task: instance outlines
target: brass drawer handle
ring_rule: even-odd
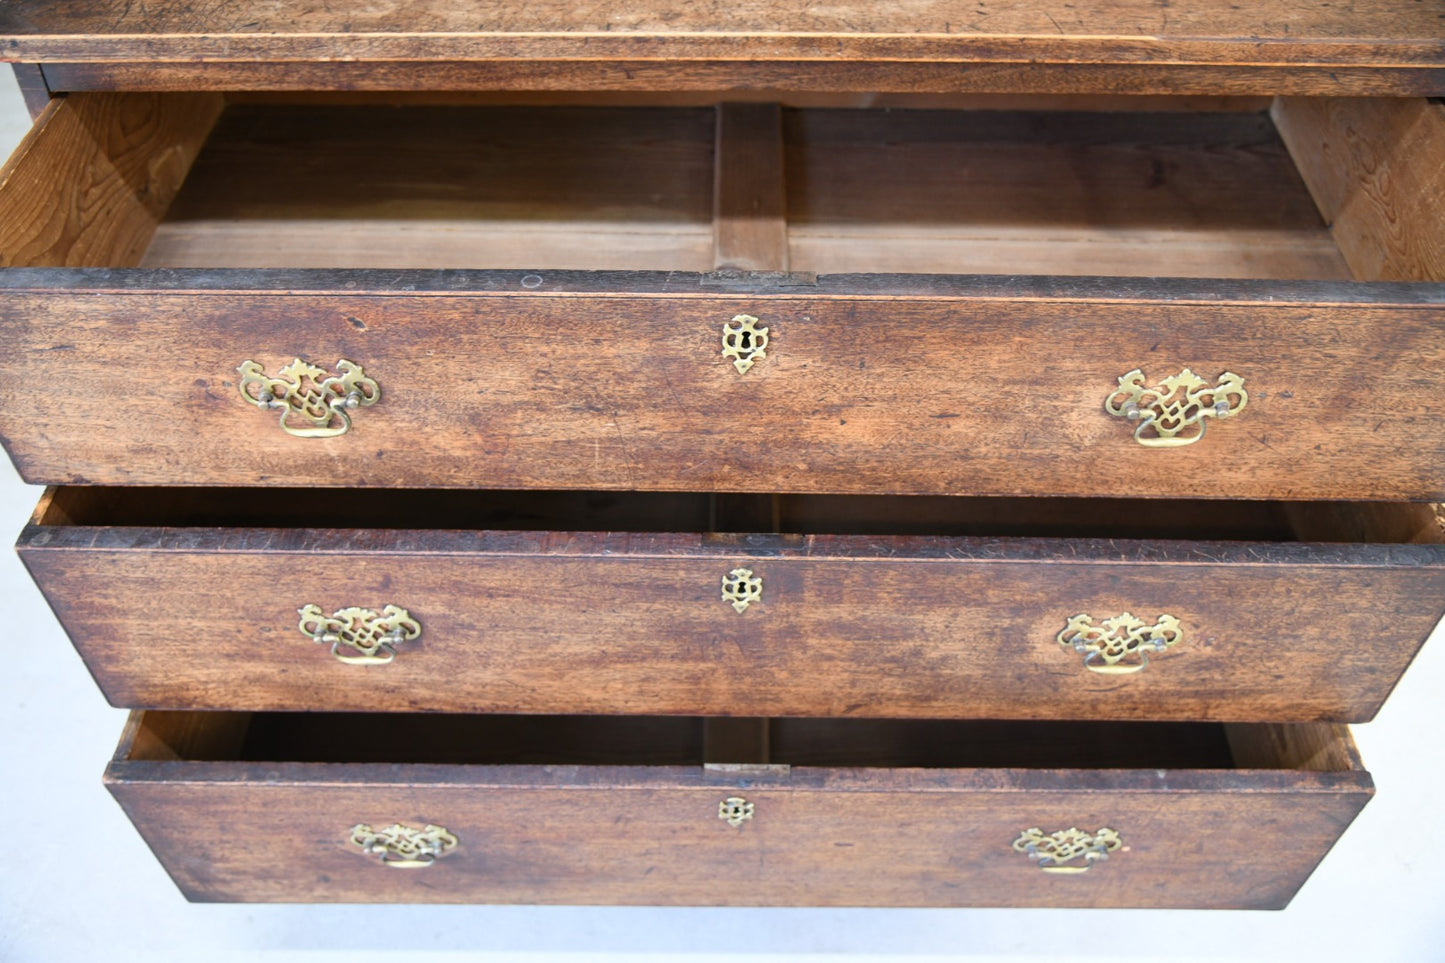
[[[737,613],[743,613],[753,602],[761,600],[762,590],[762,578],[754,575],[750,568],[737,568],[726,574],[722,580],[722,600],[731,604]]]
[[[1241,412],[1247,406],[1248,398],[1241,376],[1225,371],[1213,387],[1186,367],[1179,374],[1163,379],[1157,387],[1146,387],[1146,379],[1140,368],[1118,378],[1118,387],[1105,399],[1105,409],[1110,415],[1138,422],[1134,432],[1135,441],[1146,447],[1177,447],[1192,444],[1204,437],[1207,418],[1229,418]]]
[[[755,811],[755,804],[740,797],[729,797],[719,803],[718,818],[727,822],[729,826],[738,827],[744,822],[752,819]]]
[[[314,641],[331,646],[331,653],[338,661],[349,664],[374,665],[389,663],[396,657],[396,644],[418,638],[422,628],[407,610],[394,605],[387,605],[380,611],[359,607],[346,607],[327,616],[318,605],[308,604],[297,610],[300,617],[299,630]]]
[[[1024,830],[1012,845],[1014,851],[1023,854],[1036,863],[1043,872],[1055,874],[1079,874],[1087,871],[1097,862],[1106,860],[1109,854],[1121,849],[1122,841],[1118,833],[1106,827],[1091,834],[1072,827],[1046,836],[1037,827]]]
[[[1085,668],[1100,674],[1119,675],[1139,672],[1148,666],[1148,652],[1159,652],[1183,640],[1179,619],[1169,614],[1162,614],[1152,626],[1128,612],[1098,622],[1088,614],[1073,615],[1057,637],[1058,644],[1083,654]]]
[[[248,359],[236,369],[241,376],[238,388],[245,401],[264,409],[280,409],[280,427],[293,436],[310,438],[333,437],[345,434],[351,426],[350,410],[375,404],[380,399],[380,388],[374,380],[366,376],[361,366],[345,359],[337,360],[340,375],[329,375],[325,370],[298,359],[278,371],[277,377],[267,376],[259,363]]]
[[[766,357],[766,348],[769,343],[769,327],[757,327],[759,319],[750,315],[740,314],[735,316],[730,324],[724,323],[722,330],[722,355],[724,359],[731,359],[737,371],[741,374],[746,373],[753,365],[755,361]]]
[[[376,832],[368,824],[359,824],[351,828],[350,841],[365,854],[377,856],[382,864],[394,868],[405,869],[426,868],[452,851],[458,844],[457,837],[441,826],[428,824],[420,830],[395,823]]]

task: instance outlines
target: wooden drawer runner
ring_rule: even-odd
[[[210,901],[594,903],[749,905],[1283,907],[1369,798],[1373,788],[1344,727],[1322,725],[1047,724],[542,717],[209,714],[134,713],[106,782],[188,899]],[[1052,834],[1078,830],[1079,855],[1051,862]],[[728,764],[743,729],[767,763]],[[712,737],[721,724],[732,742]]]
[[[1440,521],[1429,506],[947,498],[759,497],[658,494],[60,488],[49,495],[19,540],[20,554],[113,705],[136,707],[1066,719],[1366,720],[1374,714],[1445,607],[1445,552]],[[406,624],[382,617],[387,605],[406,610]],[[344,631],[364,636],[356,646],[336,641]]]
[[[1275,115],[1167,114],[781,110],[775,106],[658,109],[223,105],[218,96],[76,95],[47,112],[0,182],[0,433],[26,480],[45,483],[447,487],[852,493],[1427,499],[1445,497],[1445,291],[1437,284],[1383,283],[1438,278],[1439,220],[1431,185],[1402,174],[1381,185],[1291,157],[1334,157],[1310,139],[1349,124],[1279,102]],[[1409,129],[1415,165],[1445,140],[1438,106],[1394,101],[1355,111],[1385,130]],[[298,359],[313,367],[312,383],[357,372],[318,390],[319,422],[286,409]],[[1351,197],[1375,198],[1387,230],[1375,245]],[[1189,427],[1160,434],[1176,401]],[[1388,170],[1387,143],[1360,166]]]

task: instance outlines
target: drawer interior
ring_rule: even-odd
[[[316,103],[140,93],[71,96],[23,148],[41,173],[10,178],[0,190],[7,227],[0,231],[0,263],[23,266],[226,268],[456,268],[706,271],[722,268],[819,274],[864,272],[1314,279],[1349,279],[1353,274],[1269,110],[1244,100],[1245,110],[1187,109],[1195,104],[1149,98],[1139,110],[1120,109],[1127,99],[1069,102],[1070,109],[873,109],[757,104],[710,106],[618,106],[378,103],[329,97]],[[55,210],[69,210],[78,221],[57,225]]]
[[[809,535],[1028,537],[1400,543],[1442,541],[1445,525],[1435,505],[1406,503],[1297,502],[923,496],[749,495],[690,493],[541,491],[98,487],[66,486],[49,489],[36,511],[32,525],[53,545],[56,528],[300,528],[689,533],[769,533]]]
[[[117,758],[126,761],[202,761],[461,764],[466,765],[641,765],[657,766],[744,765],[905,768],[1133,768],[1354,770],[1362,768],[1346,727],[1326,724],[1271,725],[1255,724],[818,719],[773,719],[618,716],[535,716],[333,713],[244,713],[149,711],[138,714]]]

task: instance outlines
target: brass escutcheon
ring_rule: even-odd
[[[261,408],[281,411],[280,426],[292,436],[311,438],[333,437],[345,434],[351,426],[350,410],[375,404],[380,399],[380,388],[374,380],[366,376],[361,366],[345,359],[336,362],[341,375],[331,376],[324,370],[298,358],[279,371],[276,377],[267,376],[259,363],[248,359],[236,369],[241,376],[237,389],[246,401]]]
[[[297,610],[300,616],[299,631],[319,643],[330,645],[332,655],[339,661],[349,664],[376,665],[389,663],[396,657],[396,644],[419,638],[421,626],[405,609],[389,604],[380,611],[359,607],[346,607],[327,616],[319,605],[308,604]]]
[[[737,613],[743,613],[752,602],[760,600],[762,592],[762,579],[746,568],[736,568],[722,578],[722,600],[731,604]]]
[[[1140,444],[1147,447],[1178,447],[1195,443],[1204,436],[1207,418],[1230,418],[1245,409],[1248,401],[1242,378],[1231,372],[1224,372],[1213,387],[1185,367],[1179,374],[1163,379],[1157,387],[1146,387],[1146,380],[1141,370],[1136,369],[1118,378],[1118,387],[1105,399],[1105,409],[1110,415],[1137,422],[1133,437]]]
[[[724,820],[731,826],[736,827],[753,818],[755,805],[740,797],[729,797],[719,803],[718,818]]]
[[[1097,862],[1102,861],[1122,846],[1122,841],[1117,831],[1104,827],[1091,834],[1072,827],[1046,836],[1037,827],[1024,830],[1012,845],[1014,851],[1024,854],[1045,872],[1055,874],[1077,874],[1085,872]],[[1082,864],[1073,862],[1082,858]]]
[[[746,373],[753,365],[755,361],[766,357],[765,350],[769,342],[769,327],[756,327],[759,319],[750,315],[740,314],[733,318],[731,324],[724,324],[722,338],[722,356],[726,359],[732,359],[738,373]]]
[[[444,828],[430,823],[420,829],[394,824],[374,832],[369,824],[358,824],[350,830],[350,842],[361,849],[362,853],[379,857],[381,863],[393,868],[405,869],[426,868],[452,851],[458,844],[457,837]]]
[[[1129,612],[1096,622],[1092,616],[1083,613],[1072,616],[1057,637],[1058,643],[1083,655],[1085,668],[1100,674],[1119,675],[1139,672],[1148,666],[1148,652],[1160,652],[1183,640],[1179,619],[1169,614],[1162,614],[1152,626]]]

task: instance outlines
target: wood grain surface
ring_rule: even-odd
[[[220,95],[96,94],[51,100],[32,129],[0,171],[0,267],[86,265],[128,266],[137,264],[224,105]]]
[[[129,739],[108,770],[106,783],[189,899],[240,901],[578,903],[685,905],[1099,906],[1281,908],[1367,801],[1373,789],[1365,772],[1276,769],[1128,769],[780,768],[737,772],[679,766],[323,764],[130,759]],[[1109,827],[1119,833],[1125,847],[1078,876],[1046,875],[1010,844],[1030,827],[1053,830]],[[422,871],[383,867],[348,843],[352,826],[443,825],[460,840],[456,850]],[[718,804],[739,795],[755,805],[753,818],[734,828],[718,817]],[[133,717],[131,734],[145,727],[147,715]]]
[[[1049,10],[1023,2],[964,9],[942,0],[880,6],[857,0],[822,7],[782,8],[765,0],[685,5],[653,0],[625,5],[564,0],[493,4],[484,11],[440,0],[371,4],[346,3],[296,9],[258,0],[218,5],[163,3],[119,8],[93,0],[14,0],[0,15],[0,39],[8,58],[51,62],[276,61],[680,60],[757,61],[938,61],[960,64],[1131,64],[1226,65],[1245,73],[1252,66],[1411,67],[1442,65],[1442,27],[1435,6],[1372,0],[1326,6],[1304,0],[1285,0],[1263,8],[1206,0],[1182,6],[1158,0],[1091,0]]]
[[[849,499],[785,499],[778,534],[713,535],[687,500],[602,495],[517,498],[485,493],[391,495],[414,506],[373,515],[355,498],[296,492],[211,494],[138,490],[131,499],[170,524],[159,528],[117,504],[129,493],[109,494],[75,521],[39,519],[19,540],[22,558],[113,705],[153,707],[1060,719],[1368,720],[1445,610],[1445,547],[1438,522],[1417,529],[1378,518],[1362,536],[1394,531],[1427,544],[1353,544],[1340,525],[1315,524],[1309,544],[1291,543],[1288,528],[1271,537],[1246,517],[1230,543],[1232,507],[1169,502],[994,505],[989,499],[912,508],[913,499],[896,499],[895,524],[877,503],[854,512]],[[310,603],[330,612],[349,606],[402,605],[422,624],[422,636],[384,666],[343,665],[298,629],[297,609]],[[1180,619],[1185,639],[1130,676],[1099,675],[1056,638],[1075,614],[1102,620],[1127,612],[1152,623],[1165,613]],[[740,567],[763,579],[762,598],[740,614],[721,598],[721,578]],[[265,526],[312,526],[302,505],[329,500],[334,515],[372,519],[364,531]],[[407,530],[400,525],[430,511],[432,525],[458,527],[483,519],[514,531]],[[820,514],[851,534],[793,534]],[[242,523],[206,512],[206,501],[236,505]],[[1429,510],[1398,504],[1360,510],[1395,516]],[[749,531],[747,519],[722,517],[717,531]],[[54,504],[62,510],[84,493],[61,489]],[[901,531],[959,532],[951,537],[887,533]]]
[[[203,272],[73,273],[8,272],[0,312],[0,430],[25,479],[45,483],[550,488],[811,492],[1428,499],[1445,496],[1445,405],[1434,385],[1445,359],[1445,315],[1432,288],[1218,285],[1201,301],[1182,280],[1129,286],[1116,281],[1004,280],[839,277],[789,286],[742,280],[736,294],[711,294],[708,279],[660,275],[309,273],[205,276]],[[1103,411],[1118,378],[1136,367],[1157,380],[1189,368],[1210,380],[1229,370],[1242,376],[1252,399],[1242,415],[1211,425],[1200,443],[1168,451],[1139,446],[1126,422]],[[342,358],[358,363],[382,387],[381,403],[355,412],[352,431],[336,438],[295,438],[239,394],[235,369],[248,359],[272,373],[296,358],[331,367]],[[742,312],[758,317],[772,330],[768,356],[743,376],[721,354],[721,326]],[[259,283],[266,291],[198,291],[198,284]]]
[[[1278,98],[1271,113],[1355,277],[1360,280],[1445,281],[1445,221],[1439,214],[1445,207],[1445,106],[1426,100],[1391,100]]]
[[[879,93],[1100,95],[1125,97],[1190,95],[1411,96],[1437,96],[1445,92],[1445,70],[1439,67],[1214,65],[1014,62],[965,64],[951,62],[791,60],[787,61],[603,60],[290,62],[206,62],[46,63],[42,69],[48,85],[54,91],[320,91],[557,91],[706,92],[712,102],[737,98],[746,91],[870,95]]]

